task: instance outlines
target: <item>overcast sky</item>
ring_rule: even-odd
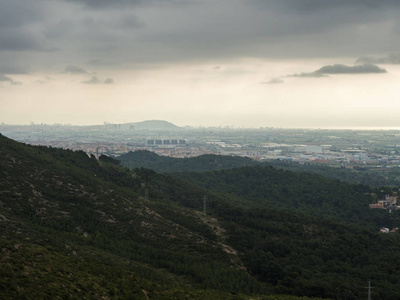
[[[0,123],[12,124],[47,123],[69,123],[79,125],[133,122],[154,119],[167,120],[178,125],[254,127],[351,128],[369,127],[380,128],[400,128],[400,0],[132,0],[0,0]]]

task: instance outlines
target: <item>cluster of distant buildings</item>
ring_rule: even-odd
[[[169,122],[158,120],[150,120],[141,122],[118,124],[105,123],[101,125],[85,126],[64,126],[60,124],[49,125],[45,124],[17,125],[0,124],[0,131],[13,139],[35,145],[43,145],[84,151],[90,154],[104,154],[112,156],[118,156],[130,151],[141,150],[149,150],[161,155],[166,155],[176,157],[191,157],[205,154],[232,155],[252,158],[259,161],[270,160],[279,160],[310,164],[331,165],[337,167],[355,168],[361,171],[371,168],[400,168],[400,133],[396,131],[355,131],[315,130],[295,129],[287,130],[272,128],[245,129],[204,128],[179,127]]]
[[[398,196],[396,196],[386,195],[384,199],[380,200],[379,200],[375,203],[369,205],[370,208],[381,209],[386,209],[390,211],[400,209],[400,205],[397,205]],[[389,228],[385,227],[381,227],[380,230],[381,233],[386,233],[397,232],[398,228],[396,227],[391,230]]]
[[[291,145],[275,144],[269,143],[262,146],[269,151],[264,151],[262,159],[275,159],[292,161],[312,163],[332,165],[337,164],[360,165],[388,165],[396,166],[400,164],[400,156],[394,153],[386,154],[369,153],[365,150],[357,149],[344,149],[333,151],[331,149],[333,145]]]
[[[74,150],[80,150],[93,154],[98,153],[113,156],[118,156],[130,151],[141,150],[147,150],[152,151],[160,155],[165,155],[175,157],[189,157],[207,154],[212,154],[248,157],[258,161],[269,160],[279,160],[303,163],[330,165],[339,165],[382,168],[389,168],[400,167],[400,154],[384,154],[368,153],[364,150],[348,149],[344,149],[337,151],[331,151],[331,145],[305,145],[266,143],[257,146],[249,144],[232,143],[221,141],[206,141],[192,140],[184,138],[172,138],[163,137],[157,138],[125,141],[123,142],[111,141],[95,141],[91,140],[85,141],[77,140],[70,138],[63,140],[61,138],[43,139],[27,142],[34,145],[44,145]]]
[[[384,233],[397,232],[398,230],[398,228],[393,228],[391,231],[389,228],[383,227],[380,229],[380,232]]]
[[[165,145],[163,146],[170,145],[186,145],[186,140],[180,139],[181,140],[175,139],[150,139],[146,141],[147,146],[158,146]]]
[[[400,205],[397,205],[397,203],[398,197],[396,196],[386,195],[384,200],[378,200],[378,202],[369,205],[370,208],[385,209],[390,210],[388,211],[400,209]]]

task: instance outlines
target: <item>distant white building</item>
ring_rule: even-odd
[[[323,153],[323,148],[322,146],[304,145],[297,145],[299,146],[294,146],[293,151],[293,152],[316,153]]]

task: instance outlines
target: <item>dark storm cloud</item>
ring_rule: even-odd
[[[342,57],[355,56],[362,52],[379,53],[400,49],[400,33],[395,27],[400,11],[400,1],[334,0],[327,1],[315,0],[222,0],[68,0],[50,1],[0,0],[0,51],[11,53],[14,61],[30,62],[33,70],[51,68],[71,62],[107,62],[98,68],[127,68],[147,66],[159,63],[177,63],[226,60],[245,57],[272,58]],[[50,49],[59,49],[48,55],[41,53]]]
[[[41,9],[40,6],[36,5],[35,1],[17,0],[0,0],[0,29],[11,28],[18,28],[32,23],[42,19],[45,14]]]
[[[28,65],[21,64],[20,62],[11,61],[3,60],[4,61],[0,61],[0,74],[28,74],[30,71],[30,69]]]
[[[43,34],[49,39],[55,39],[65,37],[72,29],[73,31],[74,26],[72,22],[63,20],[53,25],[48,27],[43,30]]]
[[[400,53],[394,54],[395,53],[382,57],[361,57],[356,60],[357,65],[358,64],[362,63],[377,64],[400,64]]]
[[[13,51],[25,51],[32,50],[36,51],[39,50],[43,50],[38,37],[33,34],[18,29],[16,30],[6,30],[0,30],[0,50]]]
[[[143,17],[144,22],[148,23],[148,35],[139,37],[143,45],[154,46],[162,46],[151,50],[158,59],[176,59],[180,60],[195,58],[225,58],[242,56],[253,57],[300,57],[355,56],[359,50],[368,48],[372,51],[377,51],[384,45],[390,43],[394,47],[398,42],[382,34],[387,20],[395,20],[400,8],[396,1],[387,1],[374,5],[374,1],[317,1],[253,0],[248,1],[224,1],[220,2],[198,1],[194,10],[190,6],[185,13],[175,15],[168,11],[162,16],[170,22],[163,22],[164,29],[157,31],[152,30],[156,23]],[[371,43],[372,38],[375,42]]]
[[[310,12],[311,11],[319,11],[329,9],[340,8],[352,6],[359,7],[366,7],[372,9],[380,8],[388,6],[399,6],[398,0],[382,0],[378,1],[374,0],[331,0],[327,1],[315,0],[251,0],[247,3],[252,3],[260,7],[271,8],[279,8],[289,10]],[[106,0],[63,0],[65,1],[79,4],[91,8],[119,8],[128,6],[147,5],[155,5],[176,4],[181,5],[189,3],[200,3],[206,1],[184,0]],[[238,1],[230,1],[233,6]]]
[[[344,10],[353,7],[358,9],[365,8],[370,10],[387,8],[400,7],[399,1],[395,0],[378,0],[380,1],[372,0],[331,0],[327,1],[315,0],[271,0],[267,1],[263,0],[250,0],[260,7],[268,8],[272,6],[274,8],[288,11],[292,11],[298,13],[304,13],[308,14],[318,12],[330,10],[337,10],[335,9]]]
[[[71,65],[67,65],[63,72],[63,73],[78,74],[87,74],[88,72],[84,69],[78,66]]]
[[[84,5],[91,8],[105,8],[114,7],[118,8],[123,7],[129,5],[135,5],[140,4],[144,2],[144,0],[93,0],[65,0],[63,1],[69,2],[78,3],[76,4]]]
[[[146,25],[135,16],[124,15],[126,16],[121,16],[121,17],[110,22],[110,25],[115,27],[118,28],[128,28],[126,29],[135,28],[142,28]]]
[[[139,29],[145,27],[145,25],[135,14],[128,12],[121,12],[116,15],[105,15],[96,17],[88,16],[79,22],[81,26],[84,26],[83,32],[94,32],[96,36],[105,37],[106,32],[108,34],[113,33],[114,36],[118,36],[120,34],[124,34],[124,30]]]
[[[118,9],[130,6],[145,5],[152,5],[157,4],[161,5],[170,4],[183,4],[188,3],[194,0],[63,0],[67,2],[71,2],[86,6],[86,7],[96,9],[100,9],[109,8]]]
[[[324,66],[317,70],[313,72],[308,73],[304,73],[289,75],[289,77],[324,77],[328,74],[366,74],[383,73],[387,73],[387,71],[375,65],[371,64],[365,64],[352,66],[348,66],[341,64],[330,65]]]
[[[34,29],[32,25],[42,22],[46,17],[46,11],[42,9],[41,5],[38,5],[36,1],[31,1],[15,0],[11,1],[7,0],[0,0],[0,50],[11,51],[31,51],[46,50],[47,47],[43,44],[44,40],[42,35]]]
[[[372,24],[377,21],[384,21],[392,18],[395,19],[400,8],[400,1],[394,0],[328,0],[330,1],[312,0],[250,0],[249,2],[264,12],[271,11],[278,15],[282,18],[282,25],[284,29],[287,22],[289,26],[295,24],[299,25],[290,29],[295,32],[299,32],[306,29],[310,32],[320,32],[329,29],[342,28],[345,26],[358,24],[359,25]]]

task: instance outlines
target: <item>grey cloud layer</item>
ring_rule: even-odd
[[[356,60],[356,63],[361,63],[380,64],[400,64],[400,54],[398,53],[396,54],[390,54],[386,56],[382,57],[361,57]]]
[[[7,82],[14,85],[19,84],[21,84],[21,82],[17,82],[13,80],[13,79],[9,77],[4,74],[0,74],[0,82]]]
[[[89,8],[100,9],[116,9],[125,8],[131,6],[143,5],[166,4],[183,4],[188,3],[194,0],[62,0],[68,2],[74,2],[78,4],[83,5]]]
[[[284,80],[283,80],[279,78],[273,78],[268,81],[261,82],[261,84],[277,84],[284,83]]]
[[[289,77],[323,77],[329,74],[365,74],[382,73],[386,73],[387,71],[375,65],[371,64],[365,64],[352,66],[348,66],[341,64],[330,65],[324,66],[317,70],[313,72],[308,73],[304,73],[289,75]]]
[[[128,5],[136,5],[142,3],[142,0],[112,0],[114,1],[106,0],[63,0],[66,2],[76,3],[80,5],[82,5],[89,8],[99,9],[100,8],[119,8],[124,7]]]
[[[381,0],[377,1],[373,0],[331,0],[327,1],[315,0],[280,0],[270,1],[256,0],[260,5],[264,5],[268,6],[272,1],[276,5],[289,10],[300,11],[308,13],[313,12],[325,10],[338,9],[342,10],[347,9],[351,7],[373,9],[377,9],[399,7],[400,5],[399,1],[395,0]]]
[[[13,80],[9,77],[3,74],[0,74],[0,83],[1,81],[6,82],[13,82]]]
[[[372,64],[367,64],[351,66],[348,66],[340,64],[336,64],[332,65],[324,66],[317,70],[316,73],[325,74],[352,74],[373,73],[386,73],[386,70]]]
[[[72,75],[76,74],[80,75],[85,74],[89,74],[89,72],[83,68],[79,66],[73,65],[69,65],[67,66],[66,66],[62,73],[72,74]],[[111,78],[107,78],[103,81],[99,79],[96,75],[92,75],[90,79],[83,81],[81,81],[81,83],[86,84],[103,84],[101,83],[108,84],[113,84],[114,82],[115,81]]]
[[[87,84],[99,84],[100,82],[100,80],[96,77],[98,76],[92,76],[89,80],[83,81],[82,82],[82,83]]]
[[[397,20],[400,15],[400,1],[340,0],[222,0],[218,1],[204,0],[70,0],[50,1],[0,0],[0,54],[8,53],[20,65],[29,64],[36,70],[52,68],[57,65],[86,65],[96,61],[99,68],[131,68],[139,64],[146,64],[225,59],[240,57],[285,58],[357,56],[361,53],[374,55],[388,51],[397,52],[400,47],[400,24]]]
[[[65,73],[78,74],[87,74],[88,72],[84,69],[78,66],[71,65],[67,65],[69,66],[66,66],[63,72]]]
[[[87,84],[103,84],[101,83],[108,84],[113,84],[114,82],[115,81],[111,78],[108,78],[103,81],[98,78],[98,77],[93,75],[89,80],[83,81],[80,83]]]

